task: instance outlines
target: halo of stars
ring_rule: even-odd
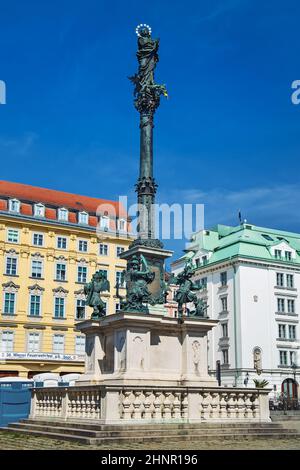
[[[140,37],[140,30],[142,29],[147,28],[151,36],[151,34],[152,30],[150,26],[146,24],[139,24],[136,28],[136,30],[135,30],[138,37]]]

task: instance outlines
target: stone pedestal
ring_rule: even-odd
[[[88,385],[99,384],[109,385],[154,386],[185,386],[210,387],[217,386],[216,380],[208,375],[207,364],[207,333],[219,322],[214,320],[185,317],[181,319],[172,318],[157,314],[144,314],[122,312],[105,317],[99,321],[88,320],[76,325],[77,329],[86,335],[86,349],[85,372],[76,384]]]

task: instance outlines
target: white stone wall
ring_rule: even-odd
[[[236,265],[235,284],[235,303],[234,299],[234,271],[232,267],[227,269],[228,281],[228,289],[220,290],[220,273],[222,269],[206,274],[208,281],[207,296],[209,317],[220,320],[220,325],[209,334],[209,368],[214,370],[217,359],[222,360],[221,348],[229,346],[229,358],[230,370],[228,371],[223,370],[223,385],[243,385],[247,369],[250,375],[248,385],[253,386],[253,378],[265,379],[269,381],[272,386],[276,386],[277,392],[281,392],[281,384],[284,379],[295,377],[289,368],[279,367],[279,350],[294,351],[295,355],[295,361],[299,366],[300,330],[298,316],[300,309],[300,301],[298,293],[300,289],[300,273],[295,269],[282,268],[282,266],[244,263]],[[278,341],[278,323],[289,325],[296,325],[296,337],[298,341]],[[277,315],[277,297],[295,300],[295,315]],[[294,290],[276,287],[276,273],[283,273],[286,281],[286,274],[294,274]],[[254,369],[253,351],[258,346],[262,352],[262,374],[258,377]],[[228,315],[220,314],[220,298],[227,294]],[[221,340],[222,334],[221,322],[228,321],[228,341]],[[239,377],[235,377],[235,373],[229,371],[235,368],[240,370]]]
[[[276,386],[276,392],[281,392],[281,383],[287,378],[295,378],[291,367],[279,367],[279,351],[283,350],[295,352],[295,361],[299,368],[295,379],[300,382],[300,328],[299,324],[300,304],[300,270],[297,266],[293,267],[274,262],[270,264],[252,260],[240,260],[234,264],[230,262],[223,262],[218,265],[201,267],[195,276],[195,280],[207,277],[207,290],[199,294],[207,300],[209,307],[207,311],[209,317],[221,322],[208,335],[208,364],[210,371],[214,371],[217,359],[223,363],[222,350],[228,347],[229,359],[229,368],[222,367],[222,386],[244,386],[244,380],[248,371],[249,377],[248,386],[254,386],[253,378],[269,380],[271,387]],[[296,335],[297,341],[278,341],[278,323],[285,323],[287,331],[289,324],[296,325]],[[277,310],[277,297],[295,300],[295,315],[278,315]],[[280,288],[276,287],[276,273],[283,273],[286,284],[286,274],[294,274],[294,289]],[[258,346],[262,352],[262,373],[258,376],[254,368],[253,351]],[[227,271],[227,288],[221,288],[220,273]],[[228,340],[222,338],[222,322],[228,322]],[[221,300],[223,296],[227,297],[227,313],[221,313]]]

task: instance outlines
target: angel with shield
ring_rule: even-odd
[[[93,276],[91,282],[85,284],[84,288],[84,292],[86,296],[86,304],[91,307],[93,307],[93,312],[90,319],[99,319],[106,315],[106,305],[103,301],[100,296],[101,292],[106,291],[110,291],[110,284],[103,272],[99,270]]]

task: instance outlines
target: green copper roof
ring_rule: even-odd
[[[211,253],[207,264],[215,263],[229,258],[238,256],[266,260],[275,260],[284,263],[291,264],[300,263],[300,234],[262,227],[257,227],[251,224],[244,223],[244,224],[234,227],[218,225],[209,230],[204,230],[193,235],[191,242],[188,246],[184,257],[189,258],[193,257],[198,250],[209,250]],[[288,247],[286,250],[292,249],[296,251],[296,257],[289,260],[284,258],[284,252],[282,260],[275,258],[271,252],[272,247],[284,242]]]

